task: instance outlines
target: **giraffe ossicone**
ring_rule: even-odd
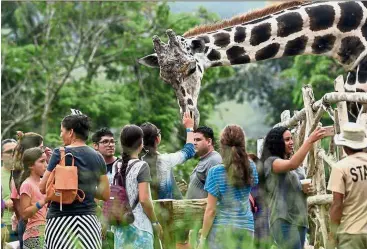
[[[217,24],[195,28],[187,32],[182,36],[176,36],[172,30],[166,30],[169,40],[167,44],[162,43],[157,36],[153,37],[154,48],[156,53],[140,59],[139,62],[147,66],[160,68],[160,77],[174,88],[182,115],[183,111],[191,111],[195,113],[195,126],[200,121],[196,117],[199,113],[197,106],[197,102],[204,70],[211,67],[244,64],[258,61],[306,54],[325,55],[333,58],[341,64],[348,73],[345,85],[347,91],[367,91],[367,3],[359,1],[343,1],[339,2],[329,1],[314,2],[292,1],[272,6]]]

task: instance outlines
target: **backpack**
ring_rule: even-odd
[[[85,197],[84,192],[80,189],[78,189],[78,168],[74,164],[74,156],[70,153],[65,154],[65,147],[60,147],[60,161],[51,173],[47,181],[46,188],[46,198],[48,201],[52,201],[60,203],[60,211],[62,211],[62,204],[71,204],[76,200],[82,203]],[[72,166],[65,166],[65,159],[66,155],[72,155]]]
[[[130,165],[126,170],[125,178],[121,173],[121,169],[122,163],[120,163],[121,159],[116,165],[116,172],[113,181],[112,185],[110,187],[110,199],[104,203],[102,212],[105,219],[111,225],[121,226],[125,226],[133,223],[135,219],[133,212],[138,203],[139,198],[136,199],[132,208],[130,205],[128,195],[126,188],[126,178],[128,174],[134,165],[141,160],[137,160]]]

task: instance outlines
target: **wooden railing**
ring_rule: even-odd
[[[304,104],[304,108],[300,111],[296,111],[292,117],[289,110],[284,111],[281,116],[281,122],[274,126],[285,126],[291,129],[295,142],[295,151],[299,148],[307,137],[318,125],[322,125],[320,122],[322,116],[327,113],[334,122],[333,126],[336,133],[340,133],[340,129],[348,120],[347,106],[346,101],[363,104],[356,121],[367,127],[367,93],[348,93],[344,92],[344,84],[343,77],[339,76],[335,81],[335,92],[325,94],[321,100],[315,101],[311,86],[307,85],[302,88],[302,92]],[[316,195],[308,197],[307,201],[308,205],[309,217],[311,221],[310,228],[310,239],[309,243],[315,248],[325,248],[328,240],[329,224],[329,217],[328,212],[329,206],[332,201],[332,195],[326,191],[326,185],[325,168],[329,171],[333,165],[344,156],[342,149],[335,146],[331,137],[327,152],[321,148],[321,141],[315,143],[303,163],[308,178],[312,178],[313,184],[316,190]],[[204,213],[206,205],[206,199],[198,200],[165,200],[153,201],[158,214],[158,218],[163,226],[164,234],[163,245],[165,249],[175,248],[175,245],[178,240],[176,235],[181,234],[183,239],[187,238],[187,231],[192,230],[196,231],[201,228]],[[336,108],[331,107],[336,103]]]

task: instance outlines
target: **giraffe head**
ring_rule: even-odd
[[[160,76],[164,81],[172,86],[175,92],[180,109],[181,116],[185,112],[190,112],[194,117],[196,128],[199,124],[200,116],[197,106],[197,102],[204,70],[204,65],[203,60],[205,44],[204,41],[196,39],[192,40],[180,36],[176,36],[172,30],[166,30],[169,40],[167,44],[163,43],[157,36],[153,37],[154,48],[156,53],[144,57],[139,59],[139,63],[151,67],[160,67]]]

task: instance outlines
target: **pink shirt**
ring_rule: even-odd
[[[14,181],[14,179],[12,179],[11,182],[11,193],[10,198],[13,199],[20,199],[20,197],[17,190],[16,189]]]
[[[30,218],[29,218],[27,223],[25,232],[23,236],[23,240],[25,240],[31,237],[37,237],[41,235],[43,236],[43,231],[40,231],[39,228],[40,225],[45,225],[46,223],[46,218],[47,210],[45,205],[41,209]],[[27,178],[22,184],[20,188],[20,195],[26,194],[27,195],[31,198],[31,205],[35,205],[37,201],[44,200],[45,196],[40,192],[39,188],[38,183],[33,181],[31,178]]]

